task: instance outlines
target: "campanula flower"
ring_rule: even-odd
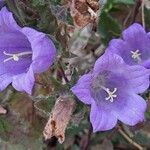
[[[144,119],[144,113],[146,109],[146,103],[144,99],[137,94],[144,92],[148,88],[149,84],[149,79],[150,71],[142,66],[138,65],[130,66],[126,64],[120,56],[113,53],[106,53],[97,60],[92,71],[82,76],[81,77],[75,86],[71,89],[73,93],[77,96],[79,100],[86,104],[91,105],[90,120],[92,124],[94,132],[99,131],[103,131],[111,129],[115,126],[118,120],[119,120],[128,125],[132,126],[136,124]]]
[[[142,65],[147,68],[150,68],[150,33],[146,33],[144,29],[140,24],[136,23],[135,23],[129,27],[125,30],[123,31],[122,35],[122,39],[115,39],[111,40],[107,49],[105,50],[110,52],[115,53],[121,56],[127,64],[132,65],[138,64]]]
[[[49,66],[53,63],[55,56],[56,51],[54,45],[50,39],[44,33],[40,32],[28,27],[22,27],[24,28],[19,27],[13,17],[12,13],[8,11],[6,7],[3,7],[0,12],[0,90],[4,90],[11,82],[14,88],[19,91],[24,91],[30,94],[32,93],[32,89],[35,81],[34,76],[35,73],[40,73],[48,69]]]

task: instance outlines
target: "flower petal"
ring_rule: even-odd
[[[117,118],[110,112],[112,111],[106,111],[102,108],[100,108],[97,106],[96,105],[94,102],[91,106],[90,118],[90,122],[92,123],[93,128],[93,132],[99,131],[103,131],[112,129],[117,123]]]
[[[14,75],[12,85],[16,90],[20,91],[24,91],[31,95],[33,86],[34,84],[35,79],[34,78],[34,74],[31,66],[29,70],[27,73],[23,73],[15,76]]]
[[[131,51],[135,49],[131,47],[129,43],[124,41],[120,39],[114,39],[110,41],[109,44],[108,49],[107,47],[106,52],[111,52],[117,54],[122,57],[124,61],[128,64],[132,65],[136,64],[136,63],[131,56],[132,56],[131,53],[132,55]]]
[[[146,36],[146,33],[144,29],[140,24],[136,23],[133,24],[125,30],[124,30],[122,34],[123,34],[123,38],[124,40],[132,42],[133,39],[134,45],[135,45],[142,42],[144,40],[142,38]]]
[[[9,74],[2,74],[4,75],[0,75],[0,91],[4,90],[12,81],[12,76]]]
[[[134,126],[135,125],[139,122],[142,122],[144,119],[144,113],[146,110],[146,103],[144,99],[138,95],[134,94],[128,94],[130,95],[126,95],[122,101],[126,101],[126,103],[121,107],[116,107],[116,113],[119,120],[128,125]]]
[[[13,32],[17,30],[19,31],[21,28],[22,27],[19,27],[13,17],[12,13],[8,11],[6,7],[3,7],[0,12],[0,33],[9,32]]]
[[[141,93],[143,93],[149,86],[149,85],[150,69],[146,69],[142,66],[134,65],[136,66],[131,66],[127,67],[125,71],[126,77],[128,80],[130,86],[133,91],[138,94]]]
[[[90,86],[92,78],[91,74],[89,73],[90,74],[86,74],[81,77],[78,82],[75,86],[71,88],[71,90],[78,98],[80,100],[84,103],[87,104],[91,104],[92,101],[94,101],[92,97],[91,98]]]
[[[95,63],[94,68],[94,73],[98,73],[103,71],[104,70],[109,70],[107,71],[111,70],[115,72],[116,70],[121,71],[120,69],[121,69],[120,65],[121,66],[125,64],[122,58],[118,55],[110,52],[107,52],[105,53],[99,58],[97,60]]]
[[[126,43],[128,43],[128,44],[130,48],[127,47],[128,51],[130,50],[131,51],[139,50],[141,54],[142,62],[146,60],[150,57],[150,53],[149,49],[150,45],[150,38],[149,40],[148,35],[145,31],[145,30],[140,24],[134,23],[134,24],[130,26],[130,27],[123,31],[123,38]]]
[[[147,34],[150,39],[150,32],[147,33]]]
[[[150,59],[149,59],[142,64],[145,68],[150,69]]]
[[[48,68],[53,62],[56,54],[56,50],[54,45],[52,41],[43,33],[27,27],[25,27],[22,29],[22,33],[23,33],[27,36],[29,41],[30,41],[33,53],[32,59],[33,61],[32,65],[34,73],[39,73],[44,71],[48,69]]]

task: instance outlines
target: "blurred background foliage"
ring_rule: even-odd
[[[145,0],[144,4],[142,4],[142,0],[103,0],[97,1],[100,5],[100,12],[96,21],[90,25],[87,24],[85,27],[79,29],[74,25],[74,21],[71,15],[67,0],[5,0],[5,4],[13,14],[20,26],[29,26],[37,30],[44,32],[54,41],[58,51],[58,55],[54,64],[49,70],[41,75],[37,75],[34,91],[32,96],[17,92],[10,86],[4,91],[0,93],[0,97],[1,105],[8,110],[8,113],[0,116],[0,150],[71,150],[84,150],[88,149],[95,150],[111,150],[116,149],[121,150],[138,149],[150,149],[150,105],[148,100],[148,108],[145,114],[146,119],[144,123],[139,124],[134,127],[129,127],[118,123],[118,126],[113,130],[105,132],[91,133],[92,131],[88,116],[90,108],[79,102],[72,94],[69,90],[76,82],[80,75],[90,70],[90,69],[97,58],[102,55],[106,46],[111,39],[120,37],[122,30],[126,28],[134,22],[138,22],[144,25],[147,31],[150,31],[150,0]],[[43,140],[42,132],[57,98],[62,95],[68,95],[75,99],[75,108],[70,121],[67,127],[65,135],[65,140],[63,144],[59,144],[55,137],[46,141]],[[145,99],[150,99],[149,90],[144,95]]]

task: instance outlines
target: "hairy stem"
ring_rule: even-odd
[[[125,139],[139,150],[144,150],[144,148],[140,145],[132,140],[120,127],[118,130],[118,131]]]

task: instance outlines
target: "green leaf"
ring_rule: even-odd
[[[74,144],[71,148],[71,150],[80,150],[80,147],[79,146]]]
[[[39,6],[44,6],[46,4],[46,0],[32,0],[33,6],[36,6],[34,7]]]
[[[139,132],[134,136],[134,139],[132,140],[136,140],[134,141],[141,145],[149,145],[149,138],[145,135]]]
[[[121,30],[121,28],[118,22],[114,20],[111,16],[104,11],[103,11],[100,17],[98,25],[98,30],[101,36],[104,43],[105,44],[107,44],[112,38],[116,38],[120,36]]]
[[[122,3],[130,5],[135,3],[134,0],[114,0],[114,3]]]
[[[61,3],[61,0],[49,0],[51,4],[56,5],[57,5]]]
[[[9,130],[10,128],[9,122],[3,118],[0,118],[0,132],[4,132]]]
[[[5,0],[6,3],[11,12],[14,14],[17,19],[17,21],[23,25],[25,25],[26,24],[24,18],[25,20],[25,17],[23,13],[19,8],[18,6],[18,2],[16,1],[9,0]]]
[[[145,117],[148,119],[150,119],[150,112],[148,111],[145,112]]]
[[[56,31],[57,27],[57,21],[56,19],[52,14],[50,10],[50,8],[44,7],[40,9],[39,8],[39,12],[40,18],[37,23],[37,27],[42,31],[47,33],[52,34]]]

